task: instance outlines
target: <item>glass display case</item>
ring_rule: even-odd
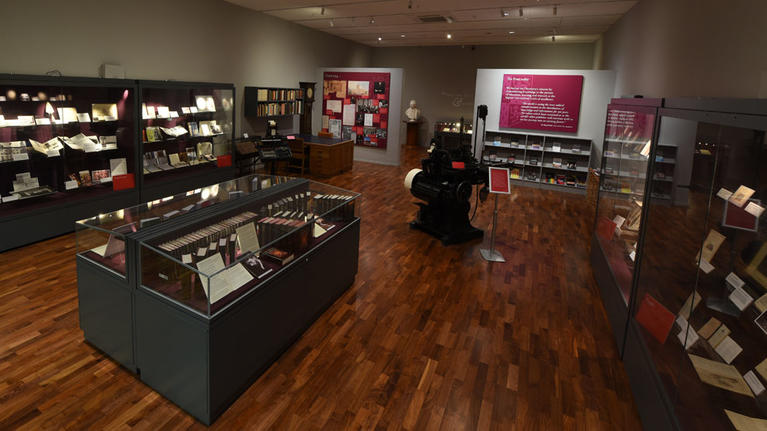
[[[69,231],[76,220],[88,213],[119,208],[137,203],[135,133],[136,81],[6,75],[0,75],[0,231],[4,238],[2,250]]]
[[[632,298],[631,326],[624,359],[628,363],[643,354],[655,372],[675,426],[684,429],[764,429],[767,422],[767,399],[763,388],[767,381],[767,295],[767,258],[767,227],[763,213],[767,191],[767,103],[763,100],[668,100],[660,113],[656,147],[652,156],[650,175],[654,178],[660,173],[667,173],[668,156],[659,154],[665,146],[673,147],[679,162],[676,173],[681,179],[670,206],[667,199],[645,199],[646,215],[635,289]]]
[[[234,177],[235,173],[232,161],[235,111],[234,85],[228,84],[139,81],[140,101],[140,123],[142,178],[142,201],[173,194],[190,187],[223,181]]]
[[[307,189],[295,189],[288,193],[277,194],[268,199],[241,206],[219,214],[213,220],[199,220],[178,229],[141,242],[141,286],[156,291],[171,300],[206,316],[213,316],[245,294],[268,280],[294,259],[298,259],[336,232],[358,219],[359,195],[319,183],[310,182]]]
[[[647,176],[658,110],[662,103],[659,99],[613,99],[607,110],[601,162],[599,191],[592,247],[592,265],[604,269],[596,276],[606,303],[615,303],[619,313],[609,313],[614,325],[624,328],[633,280],[638,241],[647,182]]]
[[[80,221],[77,230],[78,312],[85,339],[137,375],[142,381],[204,423],[210,424],[354,282],[358,265],[359,235],[359,194],[303,179],[253,175],[203,187]]]

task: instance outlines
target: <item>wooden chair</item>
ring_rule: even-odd
[[[296,139],[287,141],[292,154],[292,156],[287,166],[288,170],[297,170],[302,176],[306,170],[308,170],[308,164],[307,147],[302,139],[298,138]]]

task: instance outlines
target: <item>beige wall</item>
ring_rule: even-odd
[[[767,97],[767,33],[764,28],[767,17],[767,0],[642,0],[604,34],[604,68],[617,71],[616,95],[642,94],[646,96],[665,97],[691,96],[720,97]]]
[[[53,0],[1,0],[0,15],[4,18],[0,30],[0,73],[43,74],[55,68],[68,76],[98,76],[98,67],[105,62],[123,64],[127,78],[196,81],[233,82],[237,88],[238,129],[252,132],[249,124],[243,127],[241,103],[244,85],[297,87],[299,81],[315,80],[317,67],[331,65],[361,67],[369,65],[371,48],[284,21],[219,0],[79,0],[72,2]],[[254,121],[251,125],[263,129],[262,120]]]
[[[415,99],[422,112],[424,122],[421,127],[420,138],[421,144],[425,145],[432,135],[434,121],[456,120],[463,115],[467,120],[473,118],[474,95],[476,71],[480,68],[513,68],[592,69],[594,50],[593,44],[545,44],[543,45],[508,45],[504,46],[448,47],[380,48],[374,51],[372,61],[373,67],[400,67],[404,69],[403,95],[403,113],[392,113],[392,121],[399,116],[404,118],[404,111],[410,99]],[[403,124],[401,136],[405,136]]]

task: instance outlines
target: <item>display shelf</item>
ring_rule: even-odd
[[[85,220],[78,224],[77,246],[79,319],[86,340],[136,374],[137,378],[208,426],[213,423],[270,364],[301,335],[303,331],[353,283],[358,268],[359,228],[359,194],[305,180],[280,177],[251,176],[207,187]],[[222,268],[209,264],[220,260]]]
[[[248,87],[245,87],[244,98],[244,108],[245,116],[249,117],[270,118],[283,117],[295,115],[302,115],[304,112],[304,90],[299,88]]]

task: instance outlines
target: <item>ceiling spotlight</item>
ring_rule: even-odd
[[[523,14],[523,9],[521,6],[518,11],[520,17],[522,17],[524,13]]]
[[[401,34],[400,36],[401,38],[405,38],[407,36],[405,34]]]
[[[557,6],[555,6],[557,5],[553,6],[553,15],[556,16],[557,14]]]
[[[504,17],[508,17],[510,14],[511,13],[507,10],[505,10],[501,9],[501,16]]]
[[[448,16],[446,16],[445,19],[448,22],[446,23],[452,24],[454,21],[452,17]]]
[[[329,23],[330,27],[334,27],[334,21],[332,18]]]
[[[375,24],[375,19],[374,17],[370,17],[369,23],[371,24]]]
[[[508,34],[513,34],[516,32],[514,31],[509,31]]]
[[[451,33],[447,33],[446,38],[448,39],[452,39],[452,35]]]
[[[325,8],[323,7],[321,7],[321,13],[319,14],[324,15],[325,15]]]
[[[378,38],[379,43],[381,40],[382,42],[382,38],[380,35]]]

